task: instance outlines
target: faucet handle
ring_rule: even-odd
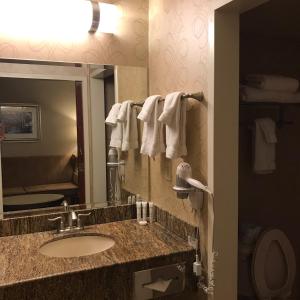
[[[64,223],[63,218],[62,216],[58,216],[58,217],[48,219],[48,221],[53,222],[55,222],[60,221],[60,225],[61,226],[57,227],[57,233],[59,233],[59,231],[64,230]]]
[[[80,228],[84,229],[84,226],[81,219],[83,217],[87,217],[91,215],[91,211],[90,213],[85,213],[87,214],[81,213],[80,212],[77,216],[77,224],[78,228]]]
[[[69,210],[69,205],[67,201],[65,200],[60,204],[63,206],[64,206],[65,213],[66,212],[70,211]]]

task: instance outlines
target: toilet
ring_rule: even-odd
[[[296,272],[296,260],[293,248],[290,242],[284,232],[278,229],[269,229],[264,231],[260,234],[253,251],[251,266],[251,279],[256,297],[260,300],[283,299],[288,299],[292,293]]]

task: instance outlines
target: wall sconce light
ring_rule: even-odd
[[[90,33],[94,33],[99,29],[100,32],[109,33],[115,33],[117,25],[118,16],[119,14],[116,5],[105,3],[100,3],[92,0],[91,2],[93,14],[92,19],[92,23],[91,27],[89,31]]]
[[[92,33],[101,32],[115,34],[117,29],[119,17],[120,16],[118,7],[113,4],[99,2],[95,0],[0,0],[0,37],[6,37],[16,39],[44,40],[67,41],[71,41],[85,39],[88,33]]]
[[[100,21],[100,10],[99,3],[97,2],[91,1],[92,9],[92,23],[91,27],[89,31],[91,33],[95,33],[98,29]]]

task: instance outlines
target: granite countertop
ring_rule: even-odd
[[[10,286],[18,283],[34,281],[42,278],[46,278],[96,269],[150,259],[150,258],[166,256],[173,254],[190,252],[194,251],[187,243],[180,238],[168,232],[161,226],[157,223],[149,224],[146,226],[139,226],[135,220],[122,221],[90,226],[85,228],[84,232],[89,232],[98,233],[110,236],[115,240],[115,245],[111,248],[101,253],[83,257],[69,258],[55,258],[45,256],[39,253],[40,246],[58,236],[53,232],[44,232],[4,237],[0,237],[0,288]]]

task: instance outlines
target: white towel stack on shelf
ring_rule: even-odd
[[[246,76],[246,85],[241,85],[240,92],[241,100],[248,102],[265,102],[288,103],[300,103],[300,92],[298,92],[299,86],[299,80],[289,77],[271,75],[251,74]]]
[[[246,80],[249,86],[260,89],[272,91],[276,91],[292,93],[298,92],[297,91],[299,87],[299,81],[296,79],[289,77],[280,76],[272,75],[250,74],[246,76]]]

